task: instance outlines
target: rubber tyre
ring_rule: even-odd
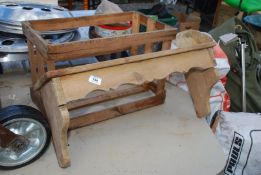
[[[12,166],[4,166],[0,165],[0,169],[10,170],[13,169],[19,168],[27,165],[33,162],[39,158],[40,158],[43,153],[45,152],[48,147],[50,143],[51,135],[51,131],[47,121],[46,120],[42,115],[41,112],[32,107],[23,105],[13,105],[15,106],[11,106],[4,108],[0,109],[0,124],[3,124],[10,120],[16,119],[19,118],[27,118],[35,120],[39,122],[44,128],[46,132],[46,140],[42,149],[39,153],[30,159],[28,161],[18,165]]]

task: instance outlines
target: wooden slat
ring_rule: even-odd
[[[118,36],[106,38],[100,38],[84,41],[77,41],[60,44],[53,44],[49,45],[48,50],[48,54],[55,54],[53,53],[59,54],[63,53],[66,54],[70,52],[77,51],[86,50],[87,54],[91,51],[94,50],[97,52],[101,52],[105,49],[108,50],[112,50],[131,47],[131,46],[135,46],[143,44],[148,43],[159,41],[163,41],[166,38],[175,38],[177,32],[176,29],[170,29],[166,30],[154,31],[143,33],[130,34],[126,35]]]
[[[47,72],[47,73],[43,76],[34,84],[33,89],[35,90],[39,89],[42,85],[50,79],[53,78],[67,75],[79,73],[94,70],[112,66],[121,65],[123,64],[137,62],[146,60],[151,59],[168,56],[191,51],[200,50],[205,48],[209,48],[214,46],[217,44],[214,42],[209,42],[211,43],[200,44],[195,46],[191,48],[178,49],[174,50],[169,50],[158,52],[145,54],[141,55],[133,56],[126,58],[122,58],[115,60],[101,62],[87,65],[79,66],[52,71]]]
[[[37,80],[39,78],[41,77],[37,77],[37,70],[36,72],[37,65],[37,60],[35,59],[35,55],[33,46],[32,42],[28,40],[27,42],[28,48],[29,59],[31,74],[32,83],[34,84]]]
[[[120,23],[123,22],[131,21],[133,12],[126,12],[122,13],[116,13],[103,15],[87,16],[72,18],[64,18],[52,19],[44,20],[30,21],[30,24],[33,29],[40,31],[49,31],[60,30],[69,29],[87,26],[94,26],[106,24]]]
[[[44,57],[40,54],[38,50],[36,50],[36,56],[35,56],[37,60],[38,66],[38,75],[39,77],[43,75],[44,75],[45,71],[45,61]]]
[[[72,60],[81,58],[96,57],[94,56],[106,55],[114,53],[117,53],[128,50],[129,48],[129,47],[118,49],[111,49],[104,47],[106,48],[100,48],[87,50],[85,49],[76,51],[66,52],[58,54],[54,53],[55,54],[49,54],[49,60],[56,61],[54,62],[61,61]]]
[[[137,13],[133,13],[132,20],[132,32],[133,34],[138,33],[139,33],[140,27],[140,15]],[[138,47],[136,46],[132,46],[131,49],[131,55],[137,55],[138,49]]]
[[[121,105],[107,109],[89,114],[80,117],[74,118],[72,118],[70,122],[69,129],[75,129],[81,127],[99,122],[110,119],[129,113],[133,112],[150,107],[157,105],[163,104],[165,99],[165,93],[159,95],[134,102],[129,103]]]
[[[89,98],[72,101],[67,103],[67,106],[68,110],[71,110],[83,107],[89,105],[93,105],[98,103],[103,102],[110,100],[111,100],[128,96],[147,91],[149,89],[142,86],[135,86],[127,89],[111,91],[112,92],[105,92],[101,95],[99,95],[94,98]]]
[[[147,32],[149,32],[155,30],[155,29],[156,25],[155,27],[156,21],[150,18],[147,20]],[[153,47],[153,43],[147,43],[146,42],[145,47],[144,53],[148,53],[152,52],[153,48],[151,47]]]
[[[27,37],[27,41],[29,41],[34,44],[36,48],[44,57],[48,57],[47,54],[47,43],[48,45],[47,41],[46,41],[39,35],[41,34],[37,32],[33,29],[31,27],[29,22],[22,22],[23,34]]]
[[[57,61],[61,61],[70,60],[81,58],[92,57],[100,55],[105,55],[113,53],[117,53],[119,52],[128,50],[131,45],[136,45],[137,47],[142,42],[145,42],[141,40],[136,40],[134,44],[127,43],[123,43],[122,46],[118,44],[115,44],[118,42],[111,43],[111,45],[115,45],[115,49],[114,49],[110,47],[103,47],[91,49],[85,49],[74,51],[67,52],[61,53],[53,53],[55,54],[50,53],[49,56],[49,60]],[[150,43],[157,42],[159,41],[157,40],[171,40],[175,37],[173,36],[167,36],[169,37],[150,38],[149,41]],[[124,48],[122,48],[120,47],[124,46]],[[117,49],[120,48],[121,48],[122,49]],[[143,43],[141,44],[142,45]]]
[[[171,46],[172,40],[165,40],[164,42],[163,40],[162,46],[162,50],[166,50],[171,49]],[[165,26],[165,29],[168,29],[169,27],[170,26]]]

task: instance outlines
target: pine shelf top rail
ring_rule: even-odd
[[[79,58],[83,56],[94,56],[98,54],[105,54],[112,51],[112,50],[116,51],[123,48],[125,49],[131,46],[135,46],[139,45],[144,44],[144,41],[151,43],[159,41],[163,41],[174,38],[178,30],[169,26],[158,21],[155,21],[149,18],[138,12],[125,12],[123,13],[116,13],[104,15],[87,16],[70,18],[63,18],[43,20],[29,21],[25,21],[22,25],[24,34],[30,41],[34,43],[35,47],[39,50],[41,54],[51,60],[65,60],[72,59],[73,56]],[[153,21],[156,30],[140,33],[136,32],[132,34],[128,35],[113,37],[93,39],[93,40],[78,41],[68,42],[61,44],[52,44],[46,40],[42,39],[41,32],[69,29],[82,27],[87,26],[93,26],[126,22],[132,22],[133,29],[136,21],[137,22],[146,26],[148,21]]]

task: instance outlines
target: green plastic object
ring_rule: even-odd
[[[177,18],[174,16],[170,14],[166,14],[160,18],[157,17],[157,15],[147,15],[150,17],[155,20],[158,20],[163,23],[167,24],[171,26],[175,26],[177,22]],[[149,9],[139,9],[138,11],[146,15],[149,13]]]
[[[227,4],[244,12],[251,13],[258,12],[256,11],[261,11],[261,0],[229,0],[224,0]],[[240,3],[241,1],[242,1],[241,6]]]
[[[161,22],[167,24],[171,26],[175,26],[177,22],[177,18],[176,17],[171,15],[172,16],[170,16],[167,18],[162,18],[158,20]]]
[[[154,20],[158,20],[158,16],[156,15],[146,15],[149,17],[153,19]]]

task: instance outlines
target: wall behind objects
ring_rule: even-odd
[[[19,1],[26,2],[31,2],[40,3],[49,4],[53,4],[58,5],[58,0],[45,0],[44,2],[41,0],[21,0]],[[20,0],[18,0],[0,0],[0,2],[16,2]]]

